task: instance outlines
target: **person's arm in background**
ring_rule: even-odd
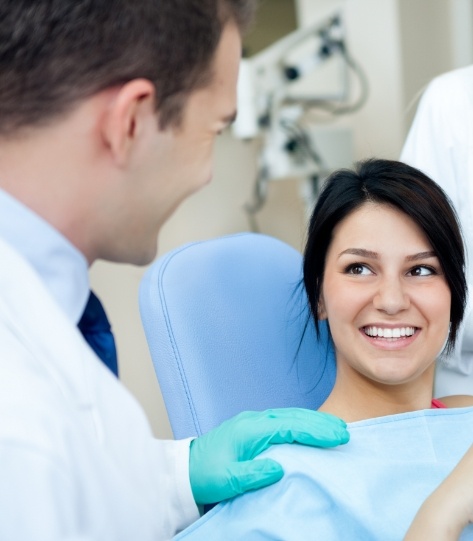
[[[467,452],[457,466],[445,480],[427,499],[419,510],[406,536],[404,541],[422,541],[426,539],[430,541],[457,541],[466,525],[473,521],[473,445]],[[439,400],[444,403],[448,408],[473,406],[473,396],[459,395],[456,396],[443,397]]]
[[[463,530],[468,524],[473,522],[473,445],[452,472],[426,500],[419,510],[403,541],[458,541]]]

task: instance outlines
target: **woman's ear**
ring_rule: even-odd
[[[322,293],[319,298],[317,309],[318,318],[319,320],[323,320],[327,319],[327,314],[325,308],[325,304],[324,299]]]

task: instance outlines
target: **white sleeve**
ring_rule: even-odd
[[[440,77],[432,81],[421,98],[414,120],[406,140],[400,159],[408,164],[421,170],[434,180],[444,189],[455,204],[458,202],[458,172],[464,171],[465,162],[459,163],[458,147],[457,142],[463,140],[466,130],[464,125],[465,115],[463,104],[458,98],[458,89],[451,78]]]
[[[165,501],[165,505],[161,505],[160,512],[166,511],[168,518],[167,528],[169,532],[178,533],[200,517],[198,509],[193,497],[189,476],[189,449],[192,438],[181,440],[154,440],[157,465],[155,472],[158,478],[154,481],[162,492],[161,501]]]
[[[62,462],[59,454],[52,453],[25,442],[0,442],[0,540],[5,541],[105,541],[128,539],[130,531],[135,531],[139,539],[162,541],[168,540],[200,517],[193,498],[188,476],[189,440],[167,441],[154,440],[153,452],[156,459],[155,468],[150,468],[150,481],[158,483],[155,487],[158,491],[155,508],[156,518],[159,525],[159,534],[152,525],[139,522],[140,513],[132,514],[135,504],[147,504],[146,500],[134,499],[132,494],[122,494],[115,499],[108,486],[97,494],[80,492],[84,487],[69,466]],[[152,529],[157,535],[150,536]],[[83,498],[90,498],[87,504]],[[141,516],[146,521],[146,513]],[[118,516],[114,511],[123,513]]]

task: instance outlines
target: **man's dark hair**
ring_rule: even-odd
[[[212,75],[212,62],[224,26],[230,20],[234,20],[242,32],[247,27],[253,15],[255,0],[0,0],[0,135],[10,135],[23,127],[43,124],[68,111],[79,101],[107,88],[138,78],[149,79],[156,87],[156,106],[160,113],[160,126],[178,125],[183,106],[190,92],[208,83]]]
[[[332,239],[334,228],[347,216],[363,205],[369,202],[387,205],[400,211],[410,217],[425,234],[439,260],[451,293],[450,330],[446,346],[446,352],[452,351],[466,306],[467,290],[464,246],[458,219],[447,195],[436,183],[419,170],[400,162],[380,159],[372,159],[357,163],[354,171],[346,169],[338,170],[329,176],[319,197],[309,223],[308,236],[304,256],[303,279],[315,325],[318,333],[319,300],[322,290],[326,256]]]

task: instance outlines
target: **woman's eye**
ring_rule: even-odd
[[[437,274],[435,270],[431,267],[425,266],[416,266],[408,272],[408,275],[413,276],[427,276],[435,274]]]
[[[352,264],[347,267],[345,272],[348,274],[359,275],[367,275],[372,274],[372,272],[367,266],[357,263],[353,264]]]

